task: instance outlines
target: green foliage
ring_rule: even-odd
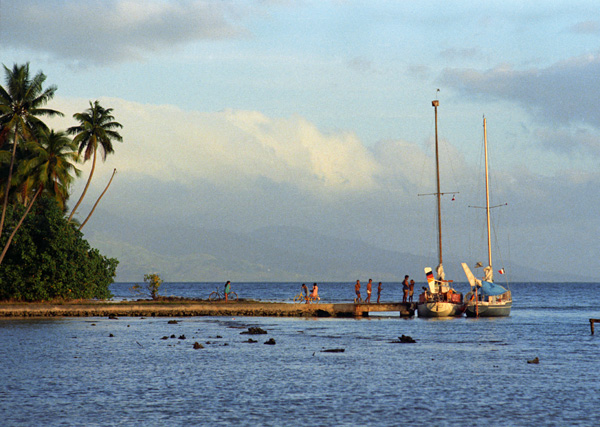
[[[144,295],[146,291],[149,293],[151,298],[155,300],[159,298],[158,293],[163,281],[157,273],[152,273],[144,275],[144,280],[145,284],[143,286],[138,284],[135,285],[130,288],[132,292],[140,295]]]
[[[112,297],[108,287],[114,280],[118,260],[102,256],[97,249],[91,248],[80,232],[75,229],[73,225],[67,223],[62,211],[53,199],[44,197],[37,202],[16,234],[12,243],[0,268],[0,300],[37,301],[56,299],[106,299]],[[6,223],[7,230],[15,226],[24,210],[23,206],[17,204],[8,208]],[[2,236],[0,244],[4,245],[7,236]]]

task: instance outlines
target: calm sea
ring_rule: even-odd
[[[515,303],[510,317],[497,319],[404,319],[390,313],[361,319],[320,319],[224,317],[177,318],[178,324],[169,324],[170,318],[71,318],[0,321],[0,426],[153,426],[189,425],[224,426],[489,426],[600,426],[600,324],[596,336],[590,334],[589,318],[600,318],[598,283],[519,283],[510,285]],[[233,287],[241,298],[288,302],[300,288],[300,283],[255,284],[234,282]],[[220,283],[166,283],[162,294],[203,298]],[[319,288],[325,301],[350,301],[353,297],[353,283],[323,283]],[[400,296],[400,285],[385,283],[382,301],[397,300]],[[115,300],[131,299],[130,284],[114,284]],[[267,331],[266,335],[245,335],[240,333],[255,325]],[[395,343],[402,334],[415,338],[416,344]],[[526,363],[538,356],[539,364]],[[263,344],[272,337],[276,345]],[[205,348],[193,349],[195,341]],[[341,348],[345,352],[322,352]]]

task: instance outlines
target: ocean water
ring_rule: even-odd
[[[443,319],[401,318],[390,313],[361,319],[232,317],[199,317],[177,318],[178,324],[169,324],[170,318],[108,318],[0,319],[0,424],[6,426],[134,426],[196,425],[217,426],[457,426],[600,426],[599,368],[600,324],[596,336],[590,334],[589,318],[600,318],[597,283],[519,283],[511,285],[515,304],[510,317],[494,319]],[[232,284],[240,298],[289,301],[300,288],[300,283],[257,284]],[[209,283],[165,284],[164,294],[205,299],[217,284]],[[324,300],[349,301],[353,298],[353,283],[327,283],[319,286]],[[115,300],[131,299],[130,284],[114,284]],[[400,284],[384,284],[383,301],[400,297]],[[266,331],[266,335],[246,335],[240,333],[255,325]],[[417,343],[397,344],[400,335],[410,335]],[[540,364],[526,363],[537,356]],[[263,344],[272,337],[276,345]],[[195,341],[205,346],[194,350]],[[323,352],[338,348],[344,352]]]

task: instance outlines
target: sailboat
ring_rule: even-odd
[[[488,256],[488,264],[484,269],[484,276],[482,280],[477,279],[473,274],[466,263],[461,263],[471,287],[471,291],[465,295],[466,310],[467,317],[501,317],[510,315],[512,304],[512,298],[511,291],[501,285],[494,283],[493,275],[491,243],[490,207],[488,165],[487,136],[486,118],[483,119],[484,135],[485,177],[486,197],[487,236]],[[481,267],[483,263],[479,262],[475,267]],[[503,268],[499,270],[503,275],[505,273]]]
[[[442,236],[441,213],[441,195],[443,195],[440,190],[439,155],[438,142],[437,109],[440,101],[437,100],[431,101],[435,111],[435,138],[436,172],[437,192],[435,193],[437,200],[438,251],[439,263],[436,269],[436,275],[435,279],[432,269],[429,267],[424,268],[428,285],[420,295],[417,307],[419,317],[451,317],[463,315],[464,310],[464,305],[462,295],[454,290],[451,286],[452,281],[445,280],[445,276],[442,263]]]

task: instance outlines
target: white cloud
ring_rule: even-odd
[[[111,167],[116,167],[120,174],[147,175],[163,181],[171,181],[186,184],[199,180],[211,182],[217,186],[231,186],[246,188],[262,178],[277,184],[291,185],[300,191],[316,195],[328,196],[334,193],[372,190],[375,185],[374,175],[378,167],[372,153],[351,133],[325,134],[301,117],[281,118],[270,118],[258,112],[229,110],[211,113],[187,111],[171,106],[144,105],[117,99],[101,99],[101,105],[114,108],[115,119],[123,125],[124,143],[116,145],[114,158],[110,162]],[[87,107],[82,100],[55,99],[53,107],[66,113],[67,117],[55,122],[57,126],[66,127],[72,124],[72,114]]]

